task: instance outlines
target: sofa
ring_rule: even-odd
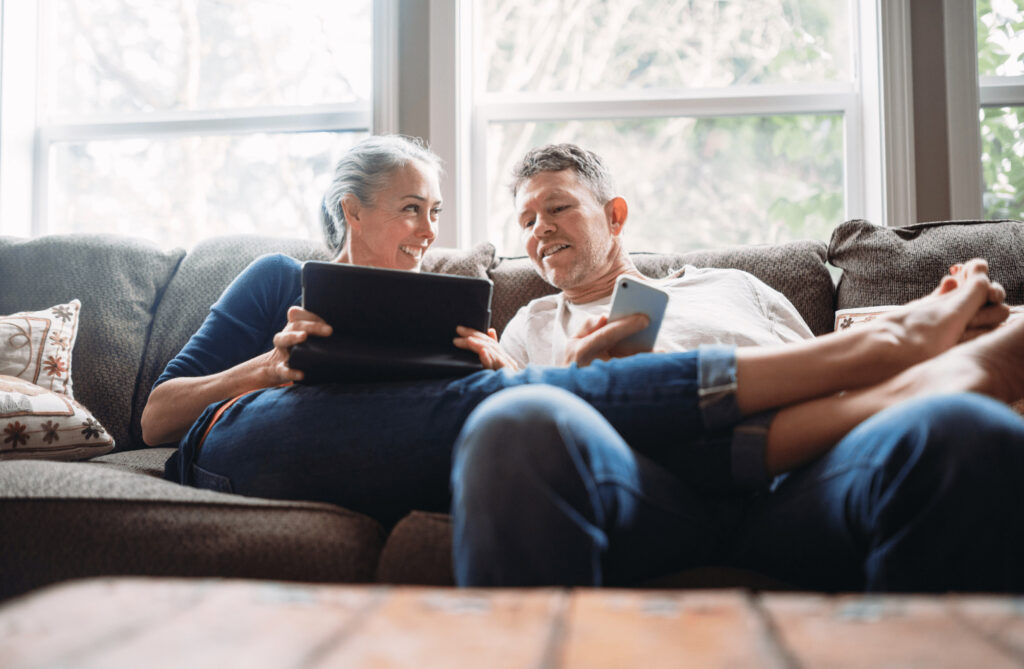
[[[140,417],[153,381],[201,323],[222,290],[254,257],[280,251],[301,259],[326,259],[323,245],[313,241],[245,236],[211,238],[190,250],[165,250],[136,238],[107,235],[60,235],[35,238],[0,237],[0,314],[37,311],[78,300],[81,306],[67,377],[76,400],[114,442],[90,451],[29,451],[0,420],[0,488],[0,600],[70,578],[112,575],[224,577],[317,582],[451,584],[450,521],[444,508],[413,509],[391,527],[354,511],[323,503],[252,498],[185,487],[162,479],[163,468],[175,445],[147,446],[141,438]],[[859,219],[838,225],[829,243],[812,240],[681,253],[634,253],[634,260],[645,275],[662,276],[683,265],[733,267],[748,271],[788,296],[817,336],[834,330],[836,310],[903,303],[928,292],[953,262],[975,256],[989,257],[993,277],[1006,286],[1010,304],[1024,304],[1024,223],[1017,221],[946,221],[886,229]],[[424,270],[491,278],[493,282],[493,325],[500,332],[521,305],[554,289],[538,278],[525,257],[496,257],[492,246],[485,244],[468,250],[432,249],[425,258]],[[695,587],[748,585],[757,577],[708,565],[645,584]]]

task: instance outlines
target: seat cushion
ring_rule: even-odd
[[[452,528],[450,516],[446,514],[421,511],[413,511],[398,522],[390,532],[381,554],[377,572],[377,581],[394,584],[443,586],[454,584],[452,565]]]
[[[0,554],[0,599],[64,579],[105,575],[230,577],[332,582],[364,582],[372,580],[385,534],[378,523],[367,517],[329,504],[264,500],[189,488],[153,476],[173,449],[146,449],[136,455],[116,453],[91,462],[0,461],[0,532],[4,547]]]
[[[837,309],[884,305],[902,304],[931,292],[952,265],[976,257],[988,259],[992,277],[1006,287],[1008,304],[1024,304],[1024,222],[1013,220],[986,220],[929,222],[891,228],[876,225],[864,220],[850,220],[834,229],[828,249],[828,261],[844,271],[837,290]]]

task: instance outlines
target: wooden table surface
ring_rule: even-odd
[[[969,596],[827,596],[776,593],[757,595],[741,591],[596,590],[592,589],[473,590],[376,586],[317,585],[231,580],[112,578],[69,582],[0,605],[0,667],[217,667],[221,669],[260,667],[636,667],[643,669],[662,667],[960,667],[977,668],[1024,667],[1024,598]]]

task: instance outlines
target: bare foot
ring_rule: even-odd
[[[895,401],[925,395],[958,392],[977,392],[1010,404],[1024,398],[1024,319],[1017,319],[967,343],[954,347],[941,355],[911,367],[879,387]]]
[[[908,303],[901,308],[882,314],[872,322],[874,337],[878,340],[881,350],[889,349],[894,372],[906,368],[945,352],[958,343],[989,331],[1007,318],[1010,309],[1003,303],[1005,292],[1002,286],[989,280],[987,261],[977,259],[954,267],[955,273],[942,279],[938,287],[930,294]]]

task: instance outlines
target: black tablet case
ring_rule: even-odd
[[[374,382],[462,376],[483,369],[478,356],[472,352],[456,348],[452,342],[457,324],[486,332],[490,322],[490,307],[493,285],[488,279],[384,269],[319,261],[307,261],[302,268],[303,306],[322,318],[334,328],[331,337],[312,336],[292,348],[288,365],[304,372],[306,383],[329,382]]]

